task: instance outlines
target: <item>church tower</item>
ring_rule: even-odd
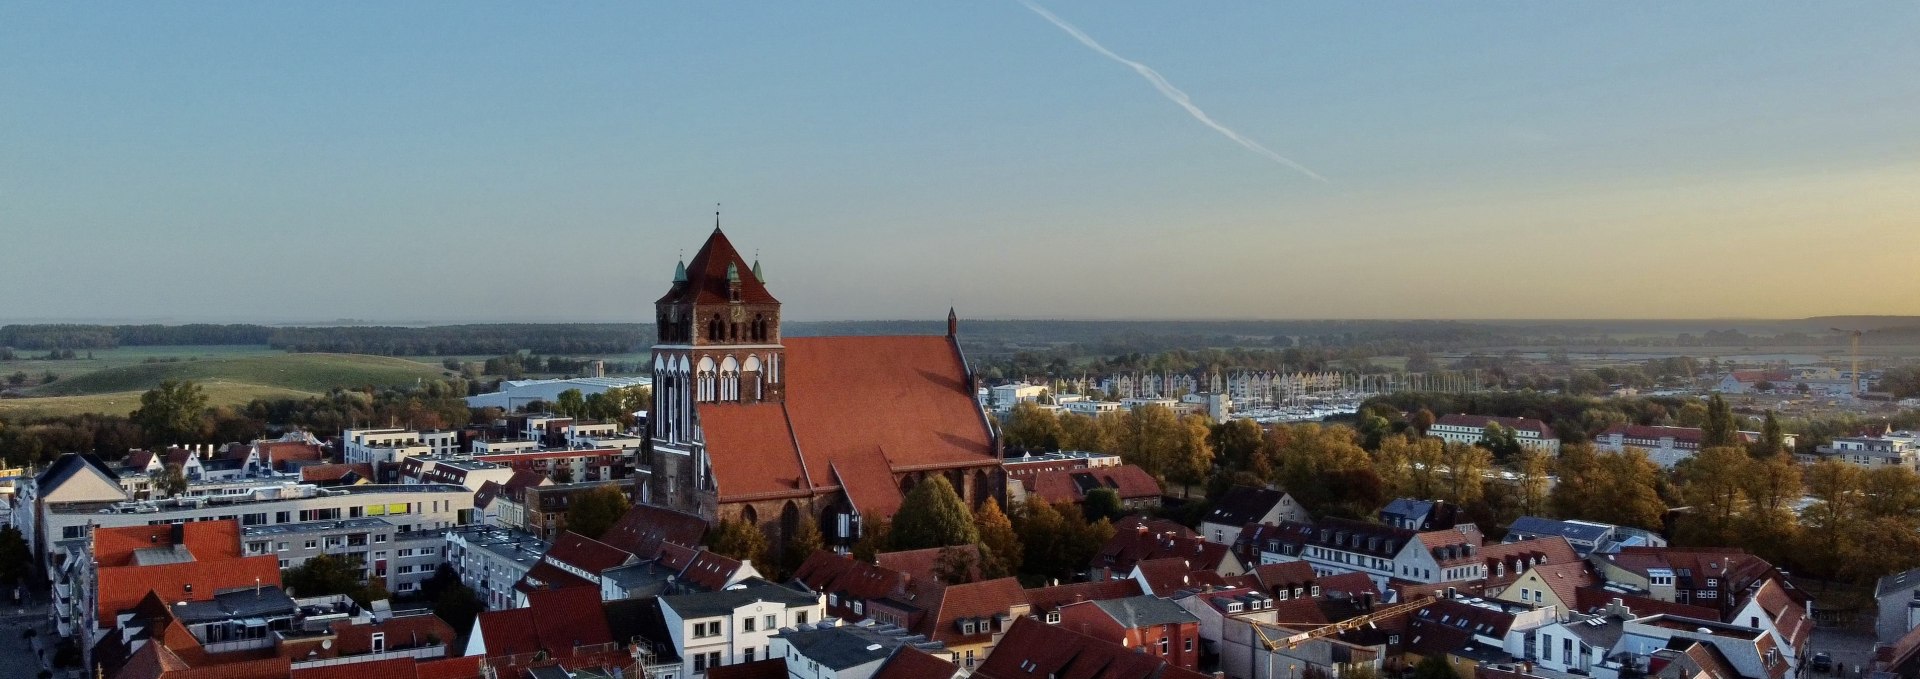
[[[670,290],[656,301],[656,343],[652,349],[654,383],[649,425],[654,451],[655,490],[669,504],[682,506],[685,492],[706,487],[699,408],[782,401],[784,352],[780,342],[780,302],[767,291],[760,262],[746,263],[720,229],[716,217],[716,228],[691,260],[677,265]]]

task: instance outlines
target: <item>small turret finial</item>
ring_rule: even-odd
[[[716,202],[715,221],[715,229],[717,233],[721,230],[720,219],[720,213],[721,203]]]

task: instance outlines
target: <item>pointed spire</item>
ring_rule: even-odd
[[[684,252],[680,252],[680,258],[677,264],[673,282],[676,283],[683,283],[688,281],[688,275],[684,259]]]
[[[756,255],[756,258],[752,265],[751,270],[756,281],[760,283],[765,284],[766,281],[762,267]]]
[[[947,336],[952,337],[957,336],[957,327],[958,323],[957,314],[954,308],[950,306],[948,320],[948,327]]]

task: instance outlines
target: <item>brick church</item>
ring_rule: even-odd
[[[640,490],[642,501],[697,513],[711,521],[742,518],[764,528],[775,551],[805,515],[814,517],[829,545],[846,546],[857,540],[863,523],[893,516],[915,483],[943,474],[966,501],[976,505],[991,497],[1005,501],[996,437],[975,398],[975,382],[956,339],[957,322],[951,310],[945,336],[871,336],[783,338],[780,303],[768,290],[759,262],[748,265],[717,226],[695,257],[677,266],[671,289],[656,302],[657,343],[653,346],[653,400],[650,413],[649,477]]]

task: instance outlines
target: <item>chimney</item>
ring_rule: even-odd
[[[184,544],[184,523],[175,523],[170,525],[170,536],[173,543],[177,545]]]

